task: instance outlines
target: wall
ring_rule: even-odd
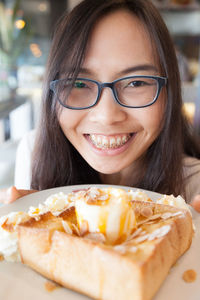
[[[75,6],[81,2],[83,0],[68,0],[68,7],[70,11],[74,6]]]

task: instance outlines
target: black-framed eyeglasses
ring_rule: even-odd
[[[95,80],[90,79],[86,78],[81,78],[71,79],[73,78],[55,80],[50,83],[50,88],[54,93],[61,105],[67,108],[72,109],[79,110],[91,108],[97,104],[99,100],[101,95],[102,89],[107,87],[111,88],[115,101],[120,105],[124,107],[131,108],[141,108],[149,106],[156,102],[162,88],[167,82],[167,78],[158,76],[143,76],[140,75],[136,76],[130,76],[118,79],[112,82],[101,83]]]

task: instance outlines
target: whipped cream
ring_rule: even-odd
[[[162,197],[156,201],[156,203],[165,205],[176,206],[174,207],[185,209],[189,211],[190,213],[190,207],[180,195],[176,197],[172,195],[162,195]],[[145,192],[138,189],[136,191],[134,190],[129,190],[128,192],[132,200],[138,201],[153,202]]]
[[[28,211],[28,213],[22,212],[12,212],[0,218],[0,253],[4,258],[5,260],[15,262],[20,261],[20,257],[19,253],[18,244],[17,225],[28,220],[31,216],[37,220],[39,219],[41,215],[49,211],[56,216],[63,212],[66,208],[73,205],[73,199],[74,195],[73,193],[67,194],[61,193],[54,194],[47,198],[44,204],[40,204],[36,207],[31,206]],[[12,225],[12,231],[4,228],[1,226],[5,223]]]
[[[11,212],[11,213],[7,215],[0,218],[0,255],[2,255],[6,261],[16,262],[21,260],[20,258],[18,246],[18,237],[16,229],[18,224],[27,220],[29,217],[26,213],[22,212]],[[10,231],[9,231],[3,228],[2,225],[6,222],[9,226],[9,223],[14,228]]]
[[[185,201],[180,195],[176,197],[175,197],[172,195],[163,195],[161,198],[156,201],[156,203],[161,204],[173,206],[180,208],[185,209],[189,211],[191,214],[189,206]]]
[[[45,200],[44,204],[39,204],[38,207],[34,207],[32,206],[30,207],[28,212],[29,216],[33,217],[37,219],[38,219],[39,216],[45,213],[50,211],[54,216],[58,216],[60,214],[69,207],[74,205],[73,200],[74,195],[73,193],[65,194],[63,192],[59,192],[50,196]]]
[[[152,202],[152,201],[149,197],[145,192],[138,189],[136,190],[129,190],[128,192],[131,199],[131,200],[138,201]]]

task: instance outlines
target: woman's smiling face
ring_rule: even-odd
[[[99,172],[105,174],[111,174],[134,169],[134,163],[139,160],[158,136],[162,127],[162,121],[164,110],[165,94],[163,89],[158,99],[153,105],[145,108],[126,108],[119,105],[114,99],[110,88],[104,88],[99,101],[97,105],[89,109],[81,110],[74,110],[63,108],[59,116],[59,121],[62,129],[66,137],[88,163],[92,167]],[[136,75],[161,75],[158,67],[149,36],[139,19],[127,11],[117,11],[102,18],[95,26],[88,44],[84,61],[79,76],[96,80],[100,82],[110,82],[121,77]]]

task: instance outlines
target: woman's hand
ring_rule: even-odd
[[[196,211],[200,213],[200,194],[196,195],[193,199],[191,203],[191,205]]]
[[[38,191],[34,190],[27,190],[17,189],[16,187],[12,186],[12,187],[5,189],[1,189],[0,192],[0,203],[2,203],[6,204],[11,203],[20,198],[24,196]]]

